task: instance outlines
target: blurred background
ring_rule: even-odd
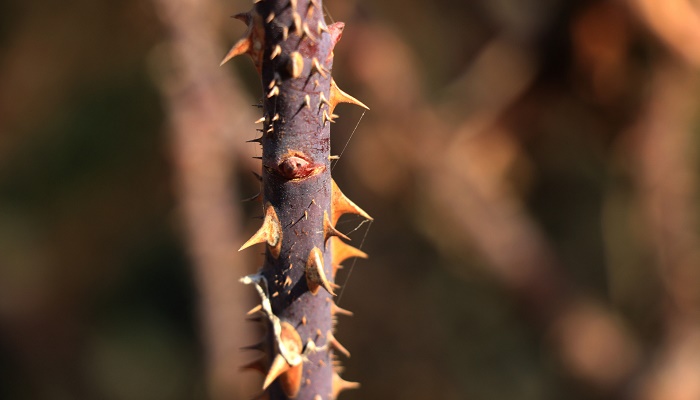
[[[336,50],[333,74],[340,87],[369,105],[371,112],[343,104],[332,133],[334,154],[343,154],[332,173],[344,192],[376,219],[371,225],[346,216],[339,224],[371,256],[340,271],[340,306],[356,313],[341,319],[337,337],[354,355],[345,362],[344,379],[362,382],[361,390],[344,393],[342,399],[463,399],[486,400],[597,399],[700,400],[700,242],[698,190],[700,175],[700,6],[693,0],[435,0],[326,0],[327,19],[346,22],[344,35]],[[103,399],[107,400],[248,399],[259,391],[261,375],[238,369],[256,355],[238,350],[261,334],[243,315],[257,300],[256,292],[236,281],[261,265],[255,251],[235,252],[259,224],[260,205],[239,201],[256,194],[259,146],[244,141],[254,138],[261,88],[251,60],[240,57],[220,68],[218,62],[246,28],[228,16],[250,9],[249,0],[0,0],[0,399]]]

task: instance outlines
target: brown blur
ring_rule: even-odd
[[[347,23],[336,52],[333,74],[340,88],[369,105],[371,112],[349,105],[338,106],[339,121],[332,128],[334,154],[341,155],[332,172],[344,193],[376,219],[371,224],[346,216],[338,224],[371,258],[347,263],[339,275],[339,305],[354,312],[354,318],[341,317],[337,338],[351,351],[343,377],[363,384],[360,390],[344,393],[340,399],[556,400],[567,399],[700,400],[700,9],[692,0],[452,0],[418,1],[325,0],[329,19]],[[219,68],[218,63],[245,27],[228,16],[251,8],[249,0],[0,0],[0,400],[104,399],[108,400],[249,399],[259,391],[260,375],[238,368],[256,357],[238,347],[252,344],[261,333],[243,315],[257,300],[255,292],[236,281],[258,267],[257,251],[235,251],[259,225],[260,205],[239,200],[256,195],[259,147],[254,143],[260,85],[251,61],[240,57]]]

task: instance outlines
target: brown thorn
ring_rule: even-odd
[[[249,140],[247,140],[246,143],[260,143],[261,145],[262,141],[262,137],[260,137],[255,139]]]
[[[314,295],[318,294],[319,287],[322,287],[332,295],[336,295],[333,290],[332,283],[328,281],[325,272],[323,262],[323,254],[320,249],[314,247],[309,254],[305,269],[305,273],[307,284],[310,292]]]
[[[337,104],[342,103],[348,103],[357,105],[368,110],[370,108],[352,96],[351,96],[340,89],[334,79],[331,79],[331,83],[329,105],[330,112],[332,113],[337,105]]]
[[[341,315],[352,316],[355,314],[354,313],[348,310],[342,308],[333,303],[331,306],[331,311],[332,315]]]
[[[345,390],[356,389],[360,387],[360,384],[356,382],[350,382],[343,379],[335,372],[333,376],[332,387],[332,399],[336,399],[341,392]]]
[[[271,204],[267,204],[265,215],[262,227],[245,243],[241,247],[239,251],[258,243],[266,242],[270,251],[274,258],[278,258],[281,250],[282,234],[282,228],[274,208]]]
[[[330,345],[336,350],[337,350],[349,358],[350,356],[350,352],[335,338],[333,334],[329,331],[327,334],[327,340]]]
[[[312,57],[312,74],[314,71],[319,73],[322,77],[326,78],[328,76],[326,75],[329,71],[326,68],[321,65],[318,59],[314,57],[313,59]]]
[[[368,259],[368,255],[364,252],[348,244],[337,238],[332,238],[331,249],[332,255],[331,257],[333,265],[340,265],[344,261],[349,258],[355,257]]]
[[[270,384],[281,375],[291,369],[291,367],[284,358],[281,354],[277,354],[273,360],[269,370],[266,375],[263,385],[263,390],[267,389]]]
[[[280,45],[276,45],[272,52],[270,56],[270,60],[271,60],[278,56],[282,51],[282,49]]]
[[[247,312],[246,315],[250,316],[262,310],[262,305],[257,305]]]
[[[271,98],[271,97],[279,95],[279,88],[278,86],[274,86],[269,92],[267,95],[267,98]]]
[[[324,211],[324,220],[323,225],[324,239],[324,243],[327,242],[330,237],[335,236],[348,240],[352,240],[340,231],[339,231],[331,224],[327,211]]]
[[[251,362],[240,367],[242,369],[248,369],[258,371],[264,374],[266,369],[265,364],[265,357],[263,356]]]
[[[253,350],[264,351],[264,342],[260,342],[252,345],[246,346],[241,347],[241,350]]]
[[[334,180],[332,178],[331,201],[331,208],[332,222],[335,227],[339,219],[343,214],[350,213],[359,215],[369,220],[373,220],[373,218],[344,195]]]

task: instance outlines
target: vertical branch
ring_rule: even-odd
[[[222,63],[240,54],[250,55],[262,79],[263,109],[261,136],[254,141],[262,145],[263,225],[241,249],[260,243],[267,244],[264,265],[258,274],[244,278],[243,283],[255,284],[263,303],[252,311],[261,313],[270,330],[265,341],[251,347],[264,351],[264,357],[249,366],[267,374],[263,386],[272,399],[300,398],[305,399],[335,399],[340,391],[358,386],[340,379],[333,354],[334,349],[349,355],[333,336],[333,297],[335,293],[334,275],[338,265],[346,258],[366,255],[339,240],[348,238],[335,228],[338,218],[348,212],[371,218],[342,194],[330,177],[330,126],[337,117],[333,112],[338,103],[347,102],[365,106],[339,89],[331,77],[333,62],[333,48],[341,37],[344,23],[325,25],[321,0],[268,0],[256,2],[252,10],[235,16],[249,25],[246,36],[235,44]]]
[[[239,289],[238,278],[246,269],[245,257],[235,252],[234,243],[238,242],[239,210],[234,206],[238,201],[230,186],[235,186],[231,176],[233,151],[225,135],[231,131],[241,131],[243,120],[248,120],[248,102],[239,97],[235,82],[212,62],[218,50],[216,35],[217,29],[210,22],[217,20],[214,2],[154,0],[155,6],[172,39],[168,46],[167,63],[157,59],[159,65],[158,76],[170,119],[170,127],[177,188],[184,220],[187,243],[195,268],[194,272],[200,294],[200,306],[207,356],[207,373],[212,399],[241,398],[251,390],[249,381],[241,377],[237,370],[243,359],[238,347],[253,334],[249,325],[240,323],[239,315],[245,312],[248,296]]]

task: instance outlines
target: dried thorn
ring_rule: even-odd
[[[269,92],[267,95],[267,98],[271,98],[271,97],[279,95],[279,88],[278,86],[274,86]]]
[[[260,156],[254,156],[251,158],[256,159],[262,160],[262,157]]]
[[[253,370],[258,371],[264,374],[266,369],[265,364],[265,357],[263,356],[249,363],[242,366],[241,365],[241,369],[249,369]]]
[[[301,36],[303,32],[302,29],[302,20],[300,15],[295,11],[293,11],[293,17],[292,15],[293,21],[293,26],[295,30],[296,33]]]
[[[255,139],[249,140],[247,140],[246,143],[257,143],[262,144],[262,137],[260,137]]]
[[[323,105],[330,105],[329,101],[328,101],[323,92],[322,91],[319,95],[319,109],[321,109]]]
[[[279,379],[279,383],[283,391],[287,397],[292,398],[296,397],[301,386],[302,372],[303,363],[300,358],[295,365],[289,363],[294,361],[286,359],[281,352],[275,356],[267,373],[263,385],[263,391],[276,379]],[[302,341],[296,329],[287,322],[281,322],[280,344],[280,352],[284,349],[291,354],[288,355],[298,358],[301,354],[302,350]]]
[[[303,27],[302,29],[303,35],[302,33],[302,38],[305,36],[309,38],[312,42],[316,42],[317,40],[317,38],[312,35],[308,25],[307,23],[303,23]]]
[[[357,105],[368,110],[370,109],[363,103],[341,90],[337,85],[333,78],[331,80],[330,97],[329,104],[329,108],[331,113],[333,112],[338,103],[348,103]]]
[[[360,387],[360,384],[356,382],[352,382],[346,381],[340,377],[336,372],[333,376],[332,391],[332,399],[336,399],[341,392],[345,390],[356,389]]]
[[[332,285],[326,277],[323,262],[323,254],[319,248],[315,247],[310,252],[306,265],[305,272],[307,284],[311,293],[314,295],[318,294],[319,287],[322,287],[332,295],[336,295],[333,290]]]
[[[331,244],[331,257],[333,266],[338,266],[344,261],[349,258],[355,257],[368,259],[368,255],[364,252],[354,247],[349,245],[341,240],[334,237]]]
[[[247,312],[246,315],[250,316],[262,310],[262,305],[257,305]]]
[[[319,20],[317,26],[317,32],[320,36],[323,32],[329,33],[330,35],[330,33],[326,24],[321,20]]]
[[[282,49],[280,45],[276,45],[272,52],[270,56],[270,60],[271,60],[278,56],[282,51]]]
[[[282,234],[282,228],[273,206],[269,204],[267,204],[264,221],[262,227],[238,250],[240,251],[255,244],[266,242],[270,251],[274,258],[278,258],[281,250]]]
[[[241,347],[240,349],[244,351],[247,350],[253,350],[264,351],[264,342],[260,342],[252,345],[246,346]]]
[[[352,316],[355,314],[354,313],[348,310],[342,308],[333,303],[331,306],[331,311],[332,315],[339,315]]]
[[[330,331],[327,334],[327,340],[331,347],[337,350],[349,358],[350,356],[350,352],[343,346],[339,342]]]
[[[324,243],[327,242],[330,237],[334,236],[342,238],[348,240],[352,240],[344,234],[337,230],[331,223],[328,217],[327,211],[324,211],[324,220],[323,225],[324,239]]]
[[[318,72],[322,77],[326,78],[328,76],[326,75],[329,71],[326,68],[321,65],[317,58],[313,57],[315,58],[312,58],[312,75],[314,72]]]
[[[332,222],[335,227],[341,215],[348,213],[357,214],[369,220],[373,220],[373,218],[344,195],[334,180],[332,178],[331,201],[331,210]]]
[[[249,202],[258,201],[262,201],[262,192],[260,192],[255,195],[241,200],[241,202]]]
[[[324,109],[322,118],[323,126],[327,122],[335,123],[335,120],[333,119],[333,115],[329,116],[327,112]]]

